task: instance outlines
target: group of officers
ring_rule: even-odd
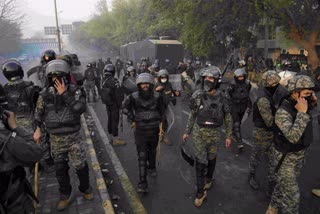
[[[186,142],[192,133],[195,154],[197,191],[194,202],[195,207],[200,207],[213,183],[213,176],[217,160],[217,153],[222,136],[220,129],[225,123],[226,133],[225,145],[228,149],[233,141],[237,142],[239,153],[244,149],[241,134],[241,122],[245,113],[253,113],[254,131],[253,129],[254,145],[249,164],[248,182],[253,189],[260,188],[256,179],[256,170],[264,154],[268,157],[268,175],[270,202],[266,214],[275,214],[279,209],[283,213],[299,213],[299,190],[297,181],[304,159],[305,151],[312,141],[312,118],[311,111],[316,105],[317,99],[314,93],[315,82],[308,76],[298,75],[290,79],[286,88],[280,85],[280,76],[273,70],[266,71],[262,76],[256,99],[251,102],[250,97],[251,84],[244,69],[240,68],[234,71],[234,77],[225,92],[220,89],[223,74],[218,67],[210,65],[200,69],[198,73],[181,66],[181,76],[187,79],[197,77],[197,86],[190,99],[190,115],[182,139]],[[0,168],[1,190],[1,209],[6,213],[19,213],[19,209],[29,213],[33,211],[32,203],[27,203],[31,198],[36,199],[25,175],[24,167],[29,167],[46,153],[45,145],[50,144],[51,151],[46,160],[47,163],[53,162],[61,196],[56,209],[63,210],[68,206],[72,198],[68,162],[70,157],[80,182],[79,189],[87,200],[93,200],[92,188],[89,183],[89,174],[83,146],[80,142],[80,116],[86,109],[86,94],[82,86],[72,83],[71,69],[67,62],[53,57],[42,66],[46,82],[42,89],[34,86],[32,82],[23,81],[23,69],[19,62],[10,60],[2,65],[3,75],[10,81],[4,87],[1,96],[3,113],[2,120],[0,150],[1,163]],[[100,97],[106,106],[108,117],[108,130],[114,145],[124,145],[124,141],[118,138],[118,124],[122,113],[126,115],[134,134],[138,158],[139,181],[137,190],[141,193],[148,193],[148,174],[153,177],[157,176],[156,157],[159,138],[167,128],[166,112],[170,103],[175,105],[180,92],[173,89],[169,79],[169,72],[165,69],[153,70],[152,66],[143,67],[143,60],[138,73],[133,65],[128,65],[123,79],[119,80],[120,74],[112,63],[105,64],[102,70]],[[160,140],[170,145],[167,136]],[[16,197],[19,192],[20,197]]]
[[[200,207],[207,196],[207,192],[212,186],[212,181],[217,159],[217,154],[222,135],[220,129],[225,123],[226,133],[225,147],[229,148],[232,141],[237,142],[238,152],[242,152],[244,148],[241,132],[241,123],[245,114],[253,113],[253,119],[254,127],[253,131],[254,145],[250,158],[248,174],[248,184],[255,190],[259,189],[259,183],[256,178],[256,172],[263,156],[267,156],[268,186],[268,195],[270,199],[270,203],[266,213],[271,214],[280,213],[299,213],[299,203],[300,197],[297,179],[300,173],[304,160],[305,152],[313,140],[312,111],[317,106],[317,98],[315,94],[315,80],[310,77],[301,73],[290,79],[287,86],[280,85],[281,78],[275,70],[269,70],[264,72],[259,83],[255,99],[250,100],[251,83],[248,78],[244,68],[239,68],[234,71],[233,79],[228,85],[227,90],[221,90],[220,85],[222,81],[222,73],[217,66],[208,65],[198,71],[194,70],[186,72],[186,66],[181,71],[181,76],[195,80],[194,76],[199,75],[195,90],[190,99],[190,107],[191,111],[182,140],[187,141],[192,133],[196,167],[197,191],[194,202],[195,207]],[[138,155],[139,177],[138,192],[144,193],[148,192],[147,175],[157,176],[156,163],[156,153],[159,141],[159,135],[166,127],[166,113],[169,103],[176,104],[175,97],[180,95],[179,91],[174,90],[169,80],[169,72],[165,69],[161,69],[155,73],[149,68],[137,75],[134,68],[128,67],[124,79],[136,76],[137,90],[127,94],[121,107],[120,102],[109,99],[110,103],[117,103],[117,108],[122,108],[133,128]],[[118,88],[121,88],[119,81],[115,80]],[[314,194],[319,195],[319,190],[313,190]],[[103,98],[103,103],[108,103],[107,99]],[[110,78],[114,78],[114,74],[110,74]]]

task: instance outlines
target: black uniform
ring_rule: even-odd
[[[111,134],[115,137],[119,136],[118,135],[119,116],[121,107],[122,106],[123,96],[122,90],[119,81],[111,75],[106,75],[106,78],[103,83],[101,94],[102,102],[107,105],[106,106],[108,117],[108,130],[109,134]]]
[[[39,161],[42,155],[42,151],[39,145],[34,142],[32,134],[19,127],[14,130],[10,130],[6,129],[1,121],[0,123],[0,213],[17,214],[23,213],[30,214],[34,213],[33,201],[35,198],[32,188],[26,177],[26,173],[23,167],[31,167],[35,162]]]
[[[120,78],[120,73],[123,68],[123,62],[119,59],[117,59],[115,63],[115,68],[117,76],[117,78]]]
[[[147,189],[148,185],[147,180],[147,165],[149,170],[156,170],[156,150],[158,145],[159,135],[159,126],[164,114],[165,107],[163,99],[158,92],[152,92],[149,97],[144,97],[141,91],[137,91],[127,97],[124,102],[123,107],[126,111],[129,120],[136,123],[135,136],[135,142],[137,147],[139,166],[139,182],[138,187],[143,189]]]
[[[243,82],[238,82],[234,80],[233,80],[230,85],[228,89],[228,93],[231,99],[232,106],[232,110],[233,126],[233,131],[234,137],[235,137],[238,144],[238,146],[244,144],[242,143],[241,130],[241,121],[244,115],[247,108],[251,108],[251,103],[249,95],[251,87],[251,85],[250,81],[246,80]]]

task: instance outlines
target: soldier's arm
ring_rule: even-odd
[[[28,132],[26,131],[22,128],[16,127],[18,128],[14,129],[9,140],[7,144],[7,147],[9,151],[22,165],[27,166],[32,164],[40,160],[43,154],[42,155],[42,150],[40,146],[34,142],[32,135]]]
[[[223,108],[224,114],[224,120],[226,131],[226,138],[229,138],[230,140],[232,133],[233,123],[232,119],[231,110],[231,104],[227,97],[225,97],[223,102],[224,102]]]
[[[271,106],[269,101],[266,98],[262,97],[262,99],[261,97],[257,103],[257,106],[261,116],[262,116],[263,120],[267,127],[272,127],[274,119],[274,117],[271,110]]]
[[[286,110],[280,108],[276,113],[275,116],[275,123],[283,133],[287,140],[294,144],[298,142],[304,132],[307,125],[310,120],[310,116],[306,113],[300,112],[297,113],[296,118],[294,121],[292,117]]]
[[[194,125],[198,112],[199,108],[201,104],[201,97],[199,96],[195,96],[197,97],[192,97],[190,101],[191,112],[189,116],[185,131],[185,134],[190,134]]]
[[[66,91],[61,95],[64,101],[71,109],[74,113],[78,114],[82,114],[86,109],[86,98],[82,88],[78,88],[75,92],[75,94],[72,93],[68,90]]]
[[[36,105],[34,116],[34,124],[35,128],[37,127],[41,128],[44,122],[45,105],[45,104],[42,96],[40,95],[39,95]]]

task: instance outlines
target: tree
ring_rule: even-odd
[[[308,51],[308,61],[311,66],[311,69],[314,70],[319,64],[319,58],[316,51],[316,45],[319,40],[320,26],[318,23],[320,23],[320,2],[317,0],[298,0],[300,1],[292,0],[256,0],[256,6],[257,10],[261,16],[267,15],[271,18],[275,20],[276,25],[281,27],[286,37],[287,38],[292,40],[302,47]]]
[[[17,8],[17,4],[16,0],[0,0],[0,44],[1,50],[0,48],[0,53],[3,54],[16,51],[19,47],[20,43],[21,33],[20,26],[23,16],[18,10]]]

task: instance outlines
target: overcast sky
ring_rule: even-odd
[[[21,10],[26,14],[25,23],[23,29],[24,37],[31,36],[32,32],[37,31],[43,29],[44,25],[49,26],[55,25],[54,10],[54,0],[21,0]],[[96,7],[98,0],[57,0],[57,8],[59,20],[62,24],[71,24],[72,21],[87,21],[93,14],[97,12]],[[112,1],[108,0],[109,4]]]

